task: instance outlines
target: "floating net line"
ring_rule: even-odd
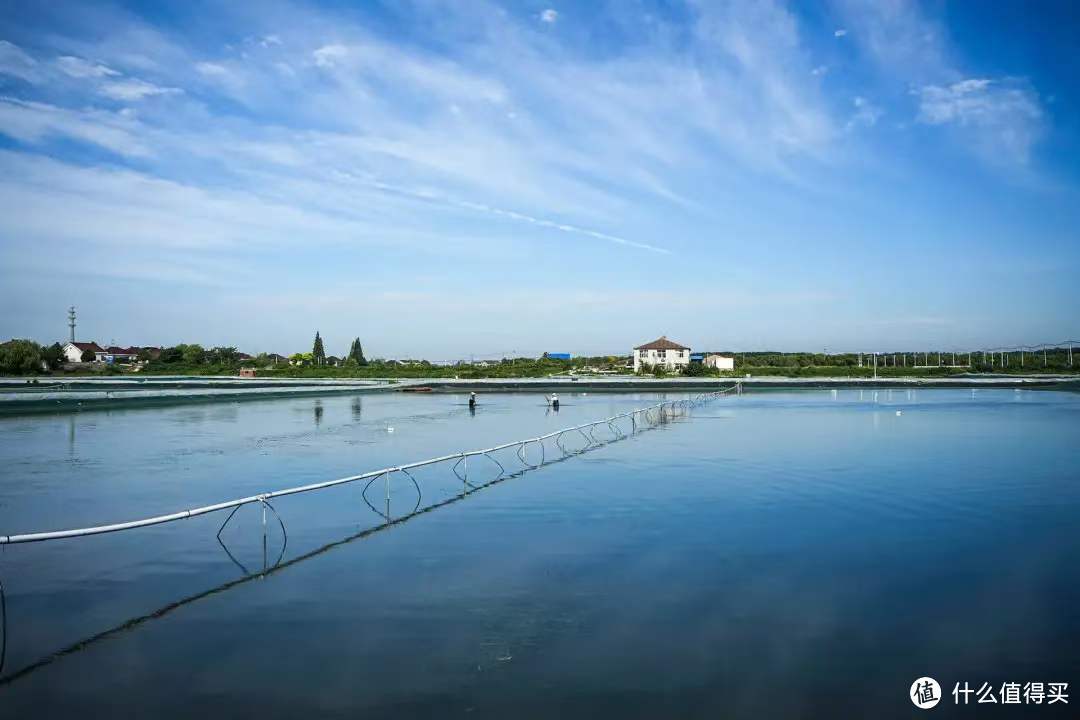
[[[124,523],[61,531],[0,536],[0,544],[28,543],[114,532],[170,522],[232,508],[217,534],[217,540],[228,556],[243,572],[242,576],[135,617],[43,656],[14,672],[0,676],[0,687],[11,683],[68,655],[74,654],[110,637],[166,615],[177,609],[256,579],[268,576],[339,547],[370,536],[461,500],[483,488],[513,479],[607,445],[627,439],[640,432],[657,428],[688,414],[691,409],[723,395],[742,392],[741,382],[721,390],[699,394],[691,398],[668,401],[534,437],[485,449],[454,454],[325,482],[285,489],[185,511]],[[362,495],[369,508],[381,518],[382,522],[289,559],[284,558],[288,541],[284,523],[268,501],[274,498],[355,482],[367,480]],[[222,532],[240,507],[256,503],[263,505],[263,568],[253,572],[237,560],[222,538]],[[374,482],[400,472],[410,479],[417,492],[416,506],[408,513],[395,517],[390,515],[388,482],[386,511],[379,510],[367,496]],[[452,461],[451,471],[463,483],[461,492],[422,506],[420,483],[408,471],[419,467]],[[281,527],[283,543],[277,559],[268,563],[266,538],[268,509],[276,517]],[[499,469],[497,475],[480,482],[470,481],[468,474],[468,458],[485,455]],[[5,666],[8,637],[8,620],[4,585],[0,581],[0,674]],[[493,453],[512,448],[521,466],[510,471]],[[571,446],[566,435],[580,437],[581,447]],[[549,456],[545,444],[549,440],[556,451]],[[597,437],[598,428],[606,428],[609,435]],[[538,463],[530,460],[529,447],[534,455],[539,454]]]
[[[63,530],[0,535],[0,545],[50,541],[117,532],[174,522],[212,513],[232,510],[219,531],[219,535],[239,509],[245,505],[260,504],[263,509],[263,526],[265,532],[268,511],[276,517],[284,534],[284,524],[270,500],[365,481],[363,497],[370,508],[389,522],[390,477],[397,474],[405,475],[416,488],[418,497],[415,512],[419,511],[422,494],[419,483],[410,471],[427,466],[453,462],[452,471],[462,482],[465,490],[478,486],[469,482],[469,459],[484,457],[500,468],[496,480],[511,472],[494,454],[512,448],[521,466],[532,469],[546,464],[549,440],[561,457],[569,457],[636,433],[642,428],[662,424],[692,408],[726,394],[741,392],[741,382],[736,382],[731,387],[699,394],[690,398],[664,401],[653,405],[540,435],[487,448],[450,454],[327,481],[281,489],[162,515],[124,522]],[[387,509],[385,513],[376,508],[368,497],[368,492],[374,483],[380,479],[385,482]],[[586,443],[581,448],[567,447],[567,435],[580,437]],[[603,427],[610,434],[603,438]],[[601,439],[595,436],[600,429]]]

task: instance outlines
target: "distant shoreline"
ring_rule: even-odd
[[[227,376],[175,377],[31,378],[0,378],[0,415],[77,412],[114,409],[160,407],[181,405],[331,396],[424,389],[443,394],[468,392],[593,393],[662,392],[676,393],[714,390],[741,384],[746,392],[779,390],[828,389],[910,390],[942,388],[963,389],[1011,389],[1080,391],[1080,378],[1073,376],[1013,376],[1009,375],[924,378],[787,378],[774,376],[743,378],[670,378],[662,379],[631,377],[576,378],[420,379],[311,380],[258,378],[244,379]]]

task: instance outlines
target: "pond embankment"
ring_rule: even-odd
[[[445,393],[477,391],[565,393],[588,392],[699,392],[730,388],[740,381],[745,392],[821,388],[903,389],[931,388],[1048,389],[1080,391],[1080,377],[1052,375],[969,375],[944,378],[794,378],[770,376],[738,378],[712,378],[568,377],[477,379],[333,379],[202,377],[88,378],[0,378],[0,415],[48,412],[65,412],[215,402],[232,402],[293,397],[418,390]]]

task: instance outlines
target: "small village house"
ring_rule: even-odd
[[[108,363],[129,363],[134,362],[137,358],[138,352],[138,348],[132,347],[125,348],[117,346],[110,346],[101,351],[100,349],[95,353],[97,361]]]
[[[690,348],[679,344],[661,336],[657,340],[635,347],[633,355],[634,371],[638,372],[643,368],[662,366],[669,371],[680,371],[690,363]]]
[[[84,353],[89,352],[94,353],[96,360],[97,353],[104,352],[103,349],[94,342],[67,342],[62,349],[63,356],[66,362],[75,363],[83,362],[82,358]]]
[[[734,357],[711,353],[705,355],[702,362],[706,367],[719,370],[734,370]]]

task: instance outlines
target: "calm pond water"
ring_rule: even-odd
[[[1080,665],[1080,471],[1080,395],[1056,392],[999,390],[840,391],[756,392],[717,400],[669,424],[497,483],[384,530],[356,484],[275,501],[289,539],[271,518],[264,548],[260,509],[244,507],[216,540],[221,514],[113,535],[0,548],[0,576],[7,598],[0,716],[249,717],[909,717],[920,713],[906,697],[918,676],[935,677],[947,693],[936,714],[960,716],[950,694],[955,682],[1077,682]],[[551,414],[538,394],[486,394],[472,416],[462,395],[390,395],[281,400],[0,419],[0,534],[127,520],[530,436],[659,401],[651,394],[564,396],[561,412]],[[416,473],[424,504],[454,499],[462,482],[444,465]],[[416,487],[397,475],[391,486],[391,517],[403,516],[417,505]],[[1066,705],[996,709],[1001,716],[1069,716],[1079,696]],[[473,461],[468,476],[477,484],[498,474],[495,464]],[[385,510],[385,485],[368,492],[377,509]],[[500,459],[517,470],[511,450]]]

